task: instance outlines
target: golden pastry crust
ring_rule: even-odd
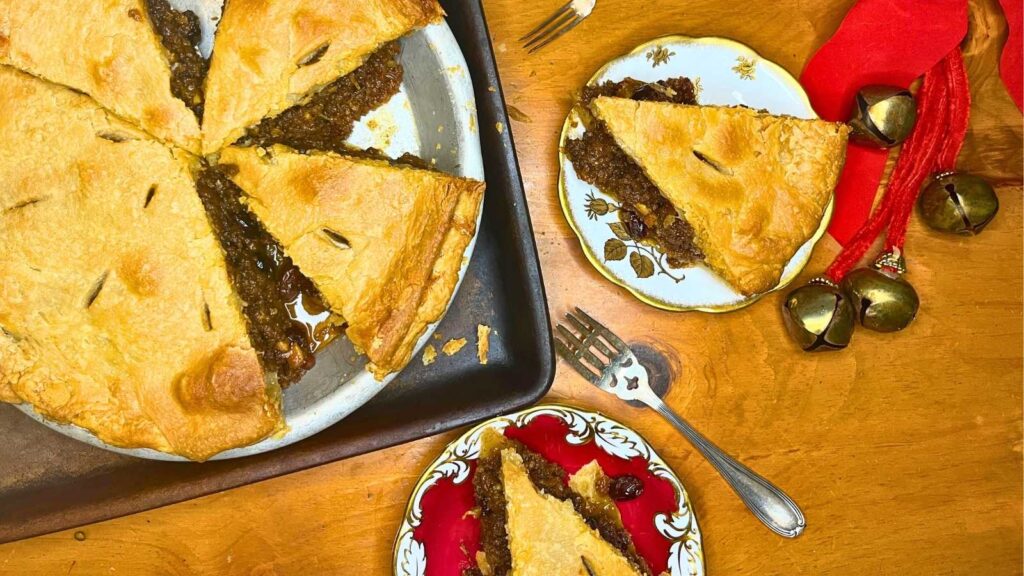
[[[200,128],[194,113],[171,93],[169,63],[163,47],[149,20],[143,0],[90,0],[68,1],[40,0],[0,0],[0,64],[10,65],[50,81],[70,87],[90,95],[103,106],[160,139],[196,153],[200,151]]]
[[[529,477],[521,456],[513,449],[505,449],[501,451],[502,463],[502,478],[506,500],[508,538],[514,574],[518,576],[578,576],[586,573],[581,557],[603,576],[637,576],[641,574],[612,544],[602,538],[575,510],[571,502],[559,500],[536,489]]]
[[[350,72],[362,64],[369,55],[385,43],[400,37],[412,30],[440,20],[444,14],[436,0],[228,0],[217,33],[207,83],[203,136],[203,154],[211,154],[237,140],[246,128],[301,101],[313,91]],[[310,60],[316,61],[306,65],[300,64]]]
[[[710,267],[735,289],[746,296],[762,293],[776,287],[788,261],[819,227],[823,212],[831,197],[844,162],[848,128],[843,124],[770,115],[743,108],[682,105],[600,97],[591,104],[592,111],[604,122],[620,147],[637,163],[694,228],[698,242]]]
[[[113,117],[87,97],[5,67],[0,67],[0,99],[5,107],[0,122],[0,243],[7,252],[0,262],[0,399],[27,402],[48,419],[79,425],[109,444],[124,447],[147,447],[202,461],[223,450],[256,442],[282,426],[277,385],[268,386],[249,341],[236,297],[231,289],[220,249],[207,221],[191,177],[195,158],[150,139],[144,133]]]
[[[263,154],[252,148],[229,147],[221,154],[221,163],[239,167],[233,181],[248,195],[250,207],[306,276],[313,281],[332,308],[346,319],[348,338],[370,358],[369,369],[379,378],[403,368],[409,361],[415,345],[427,326],[441,318],[456,287],[466,248],[474,236],[484,183],[437,172],[390,165],[386,162],[346,157],[331,153],[303,155],[277,145]]]
[[[607,488],[602,488],[602,485],[607,486],[610,481],[597,461],[593,460],[581,468],[569,477],[568,484],[569,488],[581,496],[602,513],[609,515],[616,520],[618,524],[622,526],[621,515],[614,501],[607,492]]]

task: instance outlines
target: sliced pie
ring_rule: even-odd
[[[664,101],[685,104],[696,104],[697,88],[688,78],[678,77],[650,83],[628,78],[615,82],[610,81],[583,88],[579,106],[575,110],[587,126],[581,137],[568,139],[564,146],[564,153],[572,163],[576,176],[614,199],[616,203],[617,232],[637,241],[652,245],[664,254],[666,264],[672,268],[682,268],[702,259],[702,255],[696,245],[692,228],[644,173],[642,168],[619,147],[602,122],[594,120],[588,112],[590,103],[599,96],[612,96],[642,100]]]
[[[379,377],[406,366],[419,336],[443,314],[456,287],[466,248],[474,235],[484,186],[481,182],[377,160],[326,153],[303,155],[279,145],[267,149],[230,147],[221,152],[220,165],[230,167],[232,181],[246,194],[247,204],[302,271],[316,285],[328,305],[345,319],[348,338],[369,357],[370,369]]]
[[[0,243],[6,252],[0,263],[0,399],[28,403],[49,419],[81,426],[112,446],[146,447],[203,460],[225,449],[254,443],[283,426],[277,384],[265,377],[225,269],[225,261],[192,181],[193,156],[169,148],[107,112],[86,96],[5,67],[0,67],[0,101],[5,103],[0,126]]]
[[[388,102],[400,89],[405,71],[399,59],[401,52],[400,43],[396,41],[387,44],[369,56],[362,65],[319,90],[304,101],[289,108],[246,129],[245,134],[236,144],[248,146],[253,145],[265,147],[281,144],[301,152],[316,151],[333,151],[350,154],[354,151],[347,143],[357,122],[364,116]]]
[[[696,241],[708,265],[737,291],[748,296],[772,289],[779,283],[784,267],[796,252],[817,230],[839,176],[844,160],[848,128],[843,124],[773,115],[740,107],[699,106],[601,96],[592,101],[590,110],[602,121],[623,151],[637,164],[694,229]]]
[[[207,87],[206,114],[203,127],[203,150],[206,155],[212,153],[240,138],[247,128],[304,100],[313,92],[356,69],[375,51],[412,30],[440,20],[444,14],[436,0],[301,0],[286,2],[271,2],[264,0],[232,0],[226,4],[216,36]]]
[[[566,482],[564,469],[528,449],[523,445],[488,429],[483,438],[483,446],[474,477],[474,488],[480,511],[482,552],[477,556],[478,572],[489,576],[588,576],[588,571],[601,576],[641,576],[650,574],[649,568],[636,551],[631,537],[622,525],[617,508],[597,487],[603,474],[596,462],[589,464]]]
[[[195,15],[171,11],[166,0],[118,0],[67,2],[48,0],[0,0],[0,62],[92,96],[101,105],[160,139],[196,153],[200,150],[200,126],[196,112],[201,113],[202,99],[201,92],[202,78],[205,74],[205,62],[193,46],[200,36]]]

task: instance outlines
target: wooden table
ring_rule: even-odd
[[[653,414],[619,405],[561,366],[550,398],[604,411],[626,421],[651,440],[685,481],[702,525],[709,574],[1021,574],[1022,557],[1022,228],[1022,121],[997,76],[997,60],[1006,27],[995,0],[972,1],[972,26],[965,50],[975,99],[962,167],[998,182],[1002,210],[996,221],[977,239],[948,238],[927,231],[915,220],[907,242],[912,281],[924,299],[920,316],[906,333],[891,336],[859,331],[850,350],[813,356],[796,350],[783,330],[779,294],[743,311],[722,316],[664,313],[646,306],[601,278],[586,261],[559,208],[556,193],[556,139],[574,92],[603,62],[648,39],[670,33],[733,37],[797,74],[814,50],[834,31],[852,0],[759,2],[602,0],[595,14],[569,36],[537,55],[527,56],[515,41],[563,0],[485,0],[507,101],[530,120],[512,123],[552,309],[556,316],[575,303],[595,312],[622,337],[653,346],[670,356],[675,382],[667,399],[702,431],[788,491],[805,510],[810,526],[803,537],[787,542],[762,528],[700,456]],[[60,576],[74,574],[255,575],[389,574],[394,534],[416,477],[455,432],[159,510],[82,528],[0,546],[0,574]],[[804,276],[821,271],[838,249],[831,240],[822,242]]]

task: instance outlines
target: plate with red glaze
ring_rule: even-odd
[[[640,435],[628,427],[599,413],[565,406],[548,404],[492,419],[473,428],[451,443],[426,470],[413,490],[395,542],[393,569],[395,576],[461,576],[464,570],[475,567],[475,554],[480,548],[480,523],[472,512],[477,505],[474,496],[473,481],[483,433],[488,429],[496,430],[564,468],[570,476],[595,459],[608,477],[631,475],[641,480],[644,489],[639,496],[630,500],[616,502],[624,526],[632,537],[638,553],[644,558],[654,574],[676,576],[704,576],[705,572],[700,528],[685,489],[676,474]]]

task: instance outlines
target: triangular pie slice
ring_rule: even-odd
[[[232,179],[248,196],[248,205],[306,276],[313,281],[329,306],[347,322],[346,336],[370,359],[369,367],[379,378],[407,365],[415,345],[427,326],[442,317],[457,283],[465,251],[474,234],[485,184],[435,171],[395,165],[385,161],[343,156],[332,153],[300,154],[278,145],[268,149],[230,147],[221,152],[221,165],[238,167]]]
[[[778,284],[785,266],[799,248],[817,231],[843,166],[848,129],[844,124],[771,115],[741,107],[700,106],[600,97],[591,102],[591,111],[603,121],[619,146],[642,168],[650,179],[694,228],[696,238],[709,266],[739,293],[750,296],[768,291]]]
[[[593,461],[571,477],[566,486],[564,469],[517,443],[489,429],[482,438],[483,446],[474,477],[474,488],[481,511],[482,551],[477,558],[479,572],[496,576],[588,576],[588,569],[601,576],[640,576],[650,574],[645,562],[636,552],[631,538],[622,526],[618,511],[606,496],[600,496],[595,485],[603,475],[599,465]],[[604,536],[613,536],[616,546]]]
[[[6,252],[0,266],[0,399],[31,404],[44,417],[81,426],[112,446],[151,448],[201,460],[229,448],[254,443],[283,426],[277,384],[268,384],[248,338],[240,306],[230,286],[223,257],[190,177],[195,157],[175,151],[108,113],[88,97],[5,67],[0,67],[0,134],[0,244]]]
[[[231,0],[226,4],[216,35],[207,86],[206,112],[203,128],[203,152],[208,155],[236,141],[246,129],[268,116],[273,116],[301,101],[312,92],[359,67],[377,49],[415,29],[440,20],[444,14],[436,0],[297,0],[285,2],[271,2],[263,0]]]
[[[200,128],[196,115],[172,91],[171,53],[166,49],[152,23],[145,0],[124,0],[69,2],[49,0],[0,0],[0,63],[16,67],[31,74],[90,95],[104,107],[160,139],[196,153],[200,151]],[[168,0],[149,0],[165,5]]]

